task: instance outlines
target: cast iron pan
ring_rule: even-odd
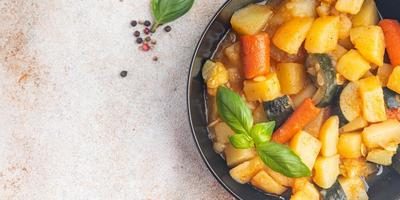
[[[205,100],[206,96],[205,89],[201,73],[202,66],[207,59],[211,58],[221,40],[230,29],[230,18],[235,11],[250,3],[261,2],[257,0],[229,0],[222,6],[213,18],[201,37],[194,54],[191,65],[189,75],[187,93],[189,119],[191,125],[193,136],[199,151],[202,157],[209,169],[215,177],[232,195],[238,199],[249,200],[266,200],[289,199],[290,190],[280,197],[267,194],[254,188],[248,184],[243,185],[239,184],[232,179],[229,174],[229,170],[224,159],[213,150],[212,143],[208,136],[206,106]],[[395,200],[400,199],[400,174],[390,168],[385,168],[382,175],[369,177],[367,181],[370,187],[368,193],[371,200]],[[400,0],[376,0],[379,10],[383,18],[387,18],[400,19],[400,12],[397,11],[400,9]]]

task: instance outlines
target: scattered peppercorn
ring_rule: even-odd
[[[147,36],[150,32],[150,29],[146,27],[143,31]]]
[[[125,71],[122,71],[120,72],[120,76],[124,78],[125,77],[127,76],[128,72],[124,70]]]
[[[135,31],[133,35],[136,37],[139,37],[140,36],[140,32],[139,31]]]
[[[167,26],[165,27],[164,28],[164,29],[166,32],[170,32],[172,30],[171,26]]]
[[[148,27],[152,24],[151,23],[149,20],[145,20],[147,21],[144,21],[144,25]]]
[[[157,42],[154,38],[152,41],[151,39],[151,44],[156,45],[157,43]]]
[[[149,36],[148,35],[145,39],[146,42],[150,42],[151,41],[151,37]]]
[[[145,44],[142,45],[142,50],[145,51],[149,51],[150,50],[150,46],[149,45],[145,43]]]
[[[156,56],[155,56],[151,59],[156,62],[157,60],[158,62],[158,57]]]
[[[132,20],[130,24],[131,24],[132,27],[135,27],[137,25],[137,21],[136,20]]]
[[[143,39],[140,37],[139,36],[136,40],[136,43],[140,44],[143,43]]]

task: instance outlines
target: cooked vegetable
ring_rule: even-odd
[[[257,108],[253,111],[253,115],[254,123],[257,123],[269,121],[268,120],[266,113],[265,113],[263,104],[259,104],[259,106],[257,106]]]
[[[233,167],[239,164],[249,160],[256,156],[256,152],[254,148],[250,149],[238,149],[234,148],[231,144],[227,144],[227,145],[224,150],[224,153],[227,164],[229,167]]]
[[[340,134],[339,140],[337,148],[339,153],[342,158],[358,158],[362,156],[361,147],[362,149],[362,138],[361,133],[357,132],[352,132],[354,133],[344,133]]]
[[[370,162],[371,162],[382,165],[387,166],[391,165],[392,163],[392,157],[393,157],[395,153],[391,151],[389,151],[382,149],[372,149],[368,154],[368,155],[366,159]]]
[[[310,170],[313,169],[314,164],[317,157],[320,151],[321,147],[321,142],[308,133],[304,131],[299,131],[293,138],[290,143],[290,147],[301,159],[309,168]]]
[[[347,178],[341,177],[340,179],[339,177],[339,182],[345,193],[348,200],[368,200],[368,197],[367,192],[366,192],[364,183],[360,177]]]
[[[362,111],[364,119],[368,121],[369,122],[379,122],[383,121],[387,119],[386,115],[385,106],[382,87],[378,78],[374,76],[375,77],[371,77],[363,79],[359,81],[359,89],[361,98],[362,106]]]
[[[304,41],[308,32],[310,29],[313,22],[313,18],[309,17],[304,17],[306,18],[294,18],[285,23],[279,27],[275,33],[273,38],[272,39],[273,44],[280,49],[290,54],[297,54],[300,47]]]
[[[341,171],[341,175],[348,178],[359,177],[366,177],[376,171],[376,165],[375,165],[371,163],[367,163],[365,159],[363,158],[359,158],[357,159],[341,159],[340,169]]]
[[[226,147],[226,144],[224,144],[214,141],[213,144],[213,150],[218,153],[220,154],[223,153]]]
[[[339,137],[339,118],[336,116],[332,116],[323,124],[320,130],[319,139],[322,145],[321,150],[321,155],[327,157],[333,156],[337,154],[337,148]]]
[[[272,16],[273,12],[270,7],[264,5],[252,4],[239,10],[234,13],[230,21],[233,29],[234,30],[238,33],[242,35],[253,35],[258,33],[263,30],[267,23],[270,17]]]
[[[258,77],[253,80],[248,80],[244,81],[244,85],[243,90],[246,97],[247,101],[270,101],[276,98],[281,96],[281,92],[279,80],[278,79],[276,73],[270,73],[267,75]]]
[[[368,61],[364,59],[360,53],[356,50],[349,50],[345,55],[340,58],[336,67],[337,71],[347,79],[351,81],[356,81],[360,79],[366,72],[368,72],[371,67],[368,62]]]
[[[349,16],[345,14],[340,14],[339,17],[340,17],[339,26],[339,39],[345,39],[349,37],[351,28],[352,28],[352,22]]]
[[[295,179],[293,189],[293,194],[290,200],[318,200],[320,199],[320,195],[318,191],[312,183],[310,183],[307,179],[301,178],[303,179]]]
[[[239,183],[242,184],[248,183],[259,171],[263,169],[264,165],[261,159],[258,156],[248,161],[244,162],[240,164],[234,168],[229,171],[231,172],[229,172],[232,178]]]
[[[339,102],[340,110],[342,114],[346,119],[346,120],[351,121],[360,116],[361,114],[361,98],[359,92],[359,87],[356,83],[352,82],[350,82],[342,91],[340,95],[340,100]]]
[[[305,68],[303,65],[296,63],[278,63],[276,69],[277,67],[276,71],[280,84],[282,93],[287,95],[296,94],[300,92],[304,87],[306,83],[306,73]]]
[[[395,119],[400,121],[400,108],[396,108],[398,109],[387,109],[386,111],[388,120],[389,119]]]
[[[261,169],[251,180],[251,184],[256,187],[266,192],[279,195],[286,191],[288,189],[274,180],[266,171],[262,170]]]
[[[317,104],[318,107],[325,107],[329,105],[333,99],[337,92],[338,88],[336,81],[336,73],[331,60],[328,55],[324,54],[311,54],[307,59],[306,64],[308,73],[314,76],[314,81],[318,87],[317,91],[313,97],[313,101]]]
[[[229,143],[229,137],[235,134],[232,130],[227,124],[223,122],[220,122],[215,125],[214,134],[215,132],[215,141],[220,143],[225,144]]]
[[[390,76],[394,68],[389,64],[385,64],[387,63],[383,64],[383,66],[379,67],[377,73],[377,75],[382,84],[382,86],[386,86],[388,82]]]
[[[266,75],[270,70],[270,42],[269,37],[267,33],[260,33],[256,35],[246,35],[240,37],[241,45],[241,52],[243,67],[244,75],[246,79],[250,79],[254,78],[258,76]]]
[[[398,21],[397,20],[387,19],[383,19],[379,24],[379,25],[382,29],[385,37],[385,42],[388,54],[392,65],[396,66],[400,65],[400,25]]]
[[[356,14],[360,11],[363,4],[364,0],[338,0],[335,5],[336,10],[340,11],[341,12],[352,14]]]
[[[364,144],[369,148],[373,148],[384,147],[388,145],[393,143],[398,144],[400,143],[400,122],[396,120],[391,119],[384,122],[379,123],[370,125],[369,127],[365,128],[362,134]]]
[[[363,117],[359,116],[348,123],[342,127],[340,128],[340,132],[343,133],[348,132],[352,132],[360,130],[368,126],[368,123]]]
[[[339,167],[340,160],[339,155],[332,155],[334,156],[326,157],[322,156],[318,157],[315,163],[315,171],[313,179],[316,184],[322,188],[327,189],[329,188],[335,183],[340,172]]]
[[[400,108],[400,95],[387,88],[383,88],[383,91],[385,103],[387,108],[392,109],[396,109]]]
[[[292,178],[287,177],[283,175],[282,174],[275,171],[266,166],[264,169],[277,183],[283,186],[290,187],[294,184],[293,183],[294,179]]]
[[[313,84],[308,84],[304,89],[297,94],[292,96],[292,100],[295,108],[299,107],[304,100],[308,98],[312,98],[312,97],[315,93],[317,89],[315,88]]]
[[[350,38],[355,47],[365,59],[374,64],[381,66],[383,65],[385,49],[385,44],[384,35],[382,29],[378,26],[362,26],[356,27],[351,29],[350,34]]]
[[[224,52],[225,55],[228,59],[231,64],[236,67],[240,66],[241,62],[240,51],[240,42],[236,42],[225,49]]]
[[[221,85],[222,85],[228,82],[228,72],[223,64],[224,63],[217,62],[215,63],[209,60],[207,60],[203,67],[202,71],[202,75],[206,83],[208,88],[213,88],[211,89],[217,88]]]
[[[392,72],[389,78],[387,85],[388,88],[400,94],[400,67],[395,67]]]
[[[335,50],[329,53],[330,57],[337,62],[341,57],[345,55],[348,51],[346,48],[339,44],[338,44]]]
[[[323,124],[331,115],[331,108],[329,107],[324,107],[326,108],[322,108],[320,112],[317,116],[317,117],[310,121],[303,129],[305,131],[309,133],[314,136],[314,137],[319,138],[320,132],[320,130]]]
[[[305,43],[305,49],[310,53],[327,53],[335,49],[338,41],[339,33],[339,17],[333,16],[328,16],[326,17],[321,17],[316,19],[307,35]]]
[[[287,142],[298,132],[308,123],[316,117],[320,111],[320,109],[314,106],[314,105],[311,99],[306,99],[295,111],[279,129],[274,132],[272,140],[279,143],[285,143]]]
[[[321,193],[322,199],[329,200],[347,200],[346,195],[343,190],[338,181],[336,181],[335,184],[328,189],[322,190]]]
[[[272,121],[275,121],[277,127],[281,126],[282,124],[293,112],[294,111],[292,105],[290,98],[287,96],[282,96],[271,101],[265,102],[263,103],[264,107],[264,110],[268,119]]]
[[[361,26],[377,25],[379,19],[376,5],[374,0],[365,0],[361,8],[360,12],[359,12],[355,15],[352,18],[352,23],[354,27]]]
[[[291,16],[296,17],[315,17],[316,13],[315,12],[315,8],[316,4],[315,0],[290,0],[285,6]]]

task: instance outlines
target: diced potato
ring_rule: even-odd
[[[216,153],[223,153],[226,147],[226,144],[223,144],[218,142],[214,142],[213,144],[213,148]]]
[[[385,107],[384,97],[383,94],[383,90],[381,86],[380,81],[377,77],[373,76],[374,77],[370,77],[360,80],[358,86],[359,84],[359,88],[362,104],[362,111],[364,119],[369,122],[379,122],[383,121],[387,119]]]
[[[321,142],[308,133],[304,131],[301,131],[295,135],[292,139],[290,143],[290,148],[300,157],[304,164],[310,168],[310,171],[313,167],[316,159],[320,151],[321,147]]]
[[[313,84],[308,84],[301,92],[293,96],[292,95],[292,100],[295,108],[296,108],[307,98],[311,98],[315,93],[317,89],[315,88]]]
[[[399,144],[400,142],[400,123],[396,120],[388,120],[386,121],[381,123],[375,124],[370,125],[369,127],[365,128],[362,134],[364,144],[369,148],[373,148],[384,147],[390,144]]]
[[[350,50],[344,55],[340,58],[338,62],[336,67],[337,71],[347,79],[351,81],[356,81],[360,79],[370,68],[369,62],[365,60],[360,53],[356,50]]]
[[[339,182],[342,188],[346,195],[347,199],[352,200],[368,200],[368,196],[366,191],[365,188],[364,182],[362,181],[360,177],[347,178],[341,177],[340,179],[339,177]]]
[[[364,0],[338,0],[336,3],[335,7],[338,11],[351,14],[356,14],[360,11],[363,4]]]
[[[339,31],[339,39],[347,39],[345,38],[349,37],[351,28],[352,28],[352,22],[350,18],[345,14],[340,14]]]
[[[362,137],[360,133],[358,132],[354,132],[352,133],[344,133],[340,134],[338,145],[338,151],[341,157],[344,158],[357,158],[362,157],[362,151],[361,153],[362,143]]]
[[[338,116],[332,116],[323,124],[320,130],[319,138],[321,142],[322,145],[321,150],[321,155],[326,157],[333,156],[337,154],[337,146],[339,138],[339,120]]]
[[[297,54],[300,47],[304,41],[308,32],[309,31],[311,27],[313,22],[313,18],[307,17],[309,18],[294,18],[285,23],[279,27],[273,37],[272,41],[275,46],[284,51],[290,54]]]
[[[339,23],[340,19],[336,16],[329,16],[323,17],[318,18],[314,21],[312,26],[306,37],[305,48],[309,53],[327,53],[331,51],[335,50],[338,41],[339,33]]]
[[[399,66],[394,68],[389,78],[387,85],[388,88],[400,94],[400,68]]]
[[[361,26],[359,27],[355,27],[350,30],[350,38],[355,47],[362,54],[365,59],[374,64],[378,66],[382,66],[384,60],[385,46],[384,35],[381,27],[377,26]]]
[[[254,123],[259,123],[268,121],[266,114],[264,110],[264,108],[262,104],[259,104],[255,110],[253,112],[253,119]]]
[[[391,75],[394,68],[389,64],[385,64],[387,63],[383,64],[383,66],[379,67],[377,73],[377,75],[382,84],[382,86],[386,86],[388,82],[390,75]]]
[[[370,162],[371,162],[382,165],[387,166],[388,166],[392,164],[392,158],[394,154],[394,152],[385,150],[383,149],[374,149],[369,152],[367,157],[366,159]]]
[[[227,144],[227,145],[225,148],[224,153],[227,164],[229,167],[233,167],[239,164],[249,160],[256,156],[256,152],[255,149],[238,149],[234,148],[231,144]]]
[[[354,177],[362,177],[360,176],[366,177],[375,172],[377,167],[373,164],[365,162],[367,161],[363,158],[359,158],[357,159],[342,159],[341,162],[340,166],[341,174],[345,177],[351,178]]]
[[[214,129],[215,131],[215,141],[220,143],[225,144],[229,143],[229,137],[235,134],[229,126],[224,122],[220,122],[216,124]]]
[[[316,13],[317,11],[318,16],[322,17],[327,16],[330,14],[331,6],[330,4],[325,2],[321,1],[319,6],[316,9]]]
[[[361,116],[354,119],[347,124],[340,128],[340,132],[342,133],[349,132],[357,131],[362,129],[368,126],[368,122],[362,117]]]
[[[261,169],[251,180],[251,184],[256,187],[266,192],[274,194],[280,195],[287,190],[287,188],[281,185],[272,178],[266,171],[262,170]]]
[[[277,70],[276,72],[280,83],[281,91],[282,93],[287,95],[296,94],[300,92],[304,87],[306,83],[306,73],[305,68],[302,64],[294,63],[281,63],[277,64]]]
[[[228,72],[222,62],[217,62],[215,63],[209,60],[204,64],[202,71],[202,75],[207,85],[207,87],[212,89],[217,88],[222,85],[228,82]]]
[[[273,12],[270,7],[264,5],[252,4],[239,10],[234,13],[230,21],[233,29],[234,30],[238,33],[242,35],[253,35],[263,30],[263,29],[266,25],[270,17],[272,16]]]
[[[291,16],[296,17],[314,17],[316,14],[315,8],[316,6],[316,1],[314,0],[290,0],[285,6]]]
[[[315,119],[314,119],[307,124],[303,129],[305,131],[309,133],[316,138],[319,138],[320,134],[320,130],[324,122],[330,117],[331,113],[331,109],[328,107],[324,108],[322,108],[320,112]]]
[[[232,178],[239,183],[242,184],[248,183],[260,170],[262,170],[265,165],[264,164],[261,159],[258,156],[248,161],[244,162],[232,169],[229,172]]]
[[[348,52],[348,50],[339,44],[338,44],[335,50],[329,53],[329,54],[333,59],[337,61]]]
[[[295,179],[294,183],[293,192],[294,194],[292,195],[290,200],[318,200],[320,199],[320,195],[318,191],[313,184],[308,181],[307,179],[303,178],[299,179]]]
[[[276,73],[269,73],[267,76],[263,77],[258,77],[253,80],[248,80],[244,81],[244,86],[243,90],[247,100],[250,101],[269,101],[273,100],[278,97],[282,96],[281,91],[280,84]]]
[[[364,26],[375,25],[378,23],[379,19],[377,9],[375,2],[375,0],[365,0],[361,9],[357,14],[352,17],[352,22],[354,27],[360,26]]]
[[[340,172],[339,166],[340,160],[339,155],[333,155],[335,156],[325,157],[321,156],[317,158],[314,168],[315,170],[313,179],[316,184],[322,188],[327,189],[329,188],[335,183]]]
[[[278,183],[281,185],[288,187],[291,187],[293,184],[293,178],[290,178],[283,175],[278,172],[275,171],[266,166],[264,170]]]
[[[224,53],[225,55],[228,59],[231,64],[237,67],[240,66],[241,61],[240,52],[240,42],[237,42],[233,44],[226,48],[225,47]]]

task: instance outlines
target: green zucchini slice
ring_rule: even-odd
[[[276,125],[275,127],[277,128],[281,126],[292,113],[294,112],[293,105],[290,98],[286,95],[275,99],[271,101],[264,102],[263,104],[265,113],[266,113],[268,120],[273,121],[275,121]]]

